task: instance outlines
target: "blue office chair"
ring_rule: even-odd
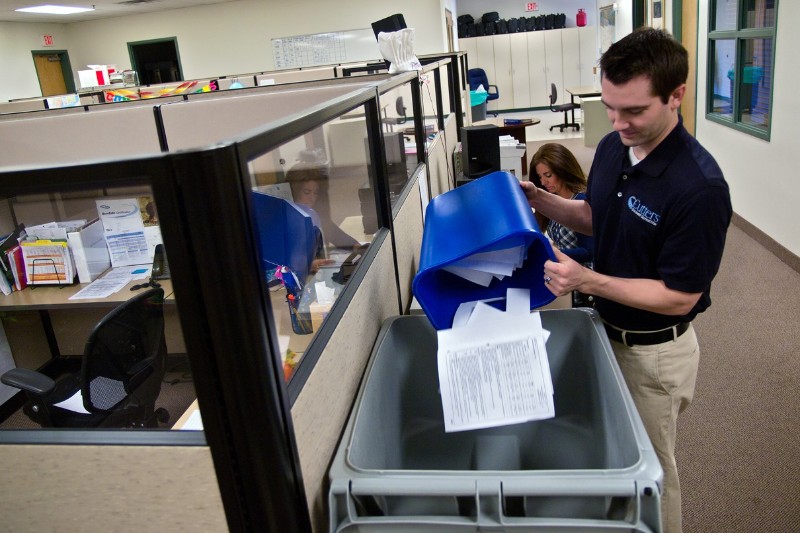
[[[163,310],[164,292],[163,288],[152,288],[133,297],[110,312],[95,327],[87,340],[80,372],[62,377],[56,381],[45,375],[32,370],[21,368],[12,369],[2,375],[1,383],[24,390],[28,400],[22,411],[30,418],[44,427],[108,427],[113,428],[156,427],[170,418],[167,410],[154,408],[166,367],[166,351]],[[77,408],[70,408],[62,403],[80,392],[81,402]]]
[[[468,81],[471,92],[477,90],[481,84],[488,94],[487,99],[487,104],[491,101],[499,99],[499,92],[496,85],[491,85],[487,77],[485,70],[480,68],[468,69]],[[498,115],[497,111],[490,112],[495,116]]]

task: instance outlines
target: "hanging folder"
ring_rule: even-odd
[[[490,304],[501,308],[508,288],[530,288],[530,309],[549,304],[555,297],[544,284],[544,262],[555,258],[549,241],[541,232],[517,179],[509,172],[494,172],[436,197],[429,204],[426,211],[419,270],[413,281],[412,290],[435,329],[446,329],[452,326],[454,314],[461,303],[478,300],[498,299]],[[512,254],[515,249],[522,249],[526,254],[519,267],[501,279],[496,276],[486,287],[453,273],[475,259]]]

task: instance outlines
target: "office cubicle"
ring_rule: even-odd
[[[189,523],[220,524],[223,502],[229,526],[258,516],[265,523],[287,517],[263,502],[277,500],[301,530],[311,507],[322,507],[324,473],[355,393],[372,341],[383,318],[402,311],[410,295],[410,275],[421,238],[420,167],[416,166],[391,205],[387,165],[382,146],[379,92],[390,96],[402,83],[395,80],[378,90],[374,85],[337,96],[326,93],[324,103],[272,120],[270,126],[237,134],[235,140],[214,140],[215,148],[198,150],[197,145],[169,155],[156,155],[161,144],[150,140],[140,149],[145,159],[76,165],[75,161],[95,156],[71,151],[54,155],[51,169],[9,170],[2,173],[6,198],[22,198],[34,192],[53,198],[94,200],[97,194],[145,190],[155,197],[173,274],[174,304],[182,329],[206,433],[144,430],[134,432],[18,430],[0,432],[10,463],[3,468],[18,486],[41,490],[27,475],[47,472],[50,480],[65,485],[75,480],[48,472],[55,460],[65,475],[75,473],[82,454],[91,453],[98,468],[91,481],[105,491],[122,482],[113,474],[113,457],[131,458],[137,467],[145,458],[136,445],[157,446],[138,482],[152,489],[150,496],[160,496],[195,513],[190,517],[176,512],[175,519]],[[334,122],[361,117],[364,126],[363,159],[357,174],[371,184],[378,226],[363,257],[303,355],[316,365],[301,363],[287,389],[282,389],[281,319],[274,314],[273,293],[264,273],[248,198],[263,178],[259,160],[274,160],[273,152],[293,143],[322,141],[333,162],[337,159],[324,135]],[[40,500],[29,506],[15,506],[13,499],[2,504],[19,520],[47,520]],[[168,478],[192,483],[184,499],[171,497]],[[72,515],[59,503],[49,502],[49,509],[58,509],[52,520]],[[73,497],[88,497],[89,488],[78,482]],[[397,273],[399,262],[405,266],[403,297]],[[283,488],[264,481],[284,478],[293,471]],[[352,203],[353,185],[338,187]],[[165,506],[153,505],[155,516],[169,513]],[[53,442],[83,444],[79,447],[53,446]],[[364,217],[360,206],[348,216]],[[259,452],[270,457],[249,457]],[[120,512],[112,504],[107,512]],[[290,446],[294,433],[297,447]],[[239,475],[246,479],[243,490]]]

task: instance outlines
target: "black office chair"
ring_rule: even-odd
[[[483,88],[488,92],[487,101],[487,106],[489,101],[497,100],[499,97],[499,92],[496,85],[491,85],[484,69],[480,68],[468,69],[468,81],[471,92],[477,90],[479,86],[483,85]],[[492,114],[496,117],[498,115],[497,111],[491,111],[490,114]]]
[[[558,95],[556,87],[554,83],[551,83],[550,106],[551,111],[557,113],[564,112],[564,122],[561,124],[557,124],[550,127],[550,131],[557,127],[563,132],[565,128],[574,127],[577,132],[580,128],[580,125],[574,122],[569,122],[569,113],[572,112],[574,118],[574,109],[579,108],[579,104],[567,103],[558,105],[556,103],[558,99]]]
[[[137,295],[113,310],[96,325],[86,343],[81,370],[77,373],[63,377],[56,381],[36,371],[19,368],[4,373],[0,379],[4,384],[24,390],[28,399],[23,409],[24,413],[43,427],[110,427],[114,428],[135,427],[158,427],[158,422],[165,423],[170,417],[165,409],[155,409],[155,402],[159,394],[166,364],[166,350],[163,312],[164,290],[155,287]],[[74,396],[78,391],[82,397],[83,413],[56,405]]]

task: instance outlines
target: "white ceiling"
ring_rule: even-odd
[[[183,8],[206,4],[214,4],[227,2],[235,0],[63,0],[0,0],[0,21],[52,23],[69,23],[86,21],[166,10]],[[47,4],[83,7],[95,7],[95,11],[86,12],[67,15],[50,15],[30,13],[18,13],[15,9],[33,6]]]

